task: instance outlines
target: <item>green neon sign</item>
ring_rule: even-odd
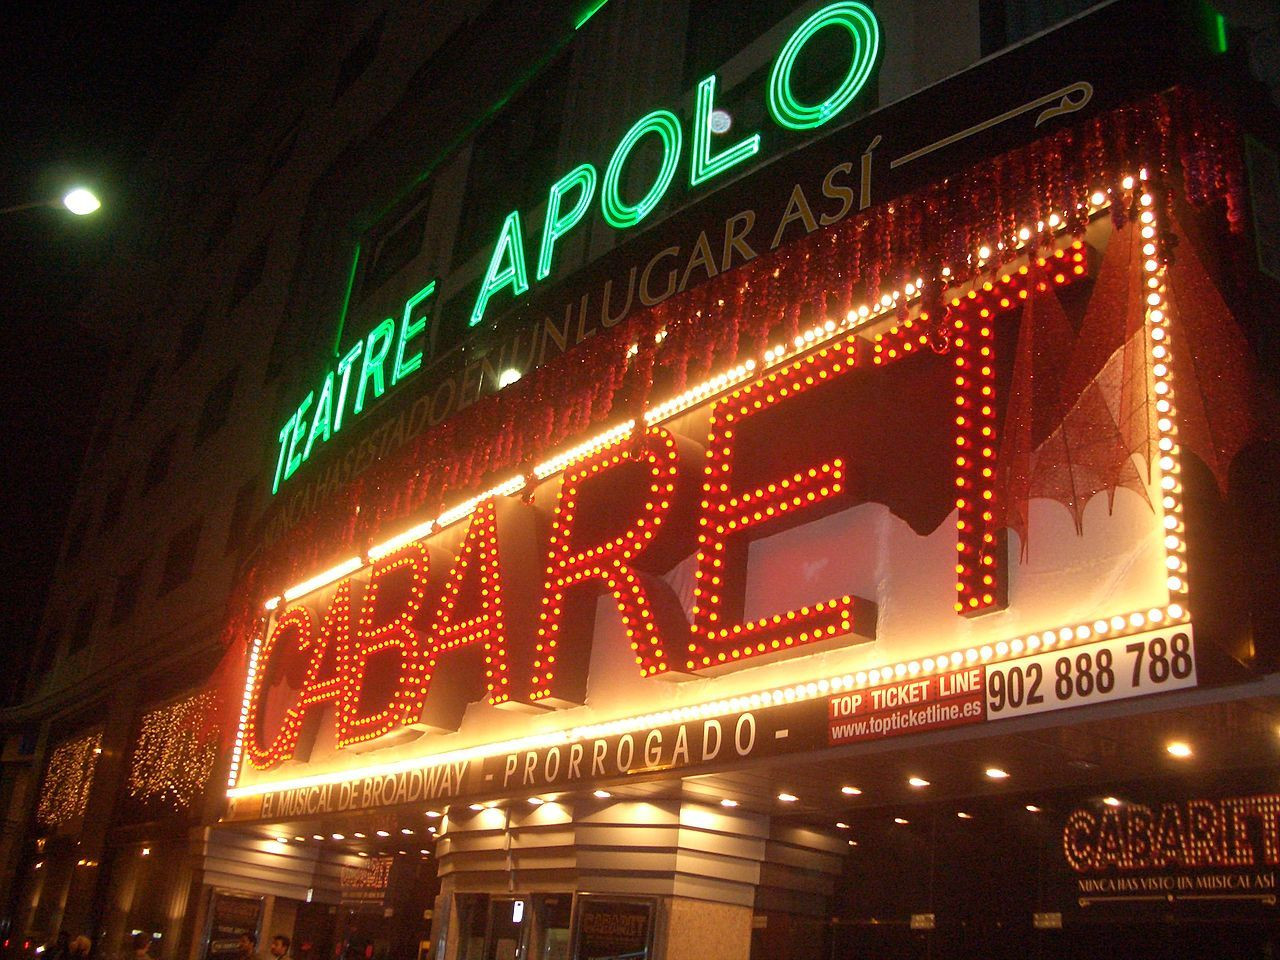
[[[422,368],[423,352],[419,339],[427,331],[428,315],[423,306],[433,294],[437,283],[433,280],[406,300],[399,327],[393,318],[385,319],[359,340],[325,374],[318,392],[313,389],[293,412],[278,434],[279,449],[272,487],[273,494],[322,446],[341,431],[347,416],[349,399],[353,399],[350,416],[359,415],[370,402]]]
[[[528,291],[529,286],[524,254],[519,212],[514,210],[505,219],[487,269],[485,278],[470,319],[470,325],[474,326],[482,320],[484,311],[490,297],[503,287],[510,286],[515,297]]]
[[[870,8],[857,0],[838,0],[813,13],[789,37],[773,63],[765,96],[769,115],[779,127],[793,131],[809,131],[828,124],[850,105],[871,77],[880,52],[881,30]],[[656,109],[638,120],[619,141],[599,183],[600,210],[603,220],[617,230],[638,226],[662,200],[672,183],[681,159],[684,136],[680,119],[668,109]],[[717,78],[712,74],[698,84],[690,142],[689,187],[696,188],[759,154],[762,138],[758,131],[714,153],[712,121]],[[595,167],[585,162],[551,185],[534,280],[540,282],[550,277],[555,244],[584,219],[595,188]],[[816,104],[800,102],[792,89],[792,74],[803,51],[815,35],[828,28],[847,31],[853,43],[849,66],[840,82],[827,98]],[[491,297],[509,287],[513,300],[529,290],[518,210],[509,215],[500,232],[470,317],[472,327],[482,322]],[[629,158],[643,138],[656,135],[662,147],[662,161],[644,196],[632,203],[621,195],[621,181]],[[573,205],[564,210],[565,197],[573,193]]]
[[[870,9],[860,2],[838,2],[821,9],[808,18],[790,37],[775,61],[769,80],[767,102],[770,114],[779,125],[794,130],[808,130],[823,126],[850,104],[869,79],[879,51],[880,33],[878,23]],[[847,30],[853,42],[853,53],[847,74],[833,93],[820,103],[811,105],[798,102],[791,89],[791,73],[800,54],[808,42],[820,31],[833,26]]]
[[[601,202],[604,219],[612,226],[623,228],[637,225],[657,206],[673,180],[679,160],[682,136],[679,118],[668,110],[657,110],[642,118],[631,128],[619,143],[606,169],[601,189]],[[644,136],[651,133],[657,135],[662,145],[663,157],[659,170],[647,193],[636,204],[627,203],[620,195],[620,180],[628,157]]]
[[[590,206],[596,188],[597,178],[595,167],[588,163],[584,163],[568,173],[552,186],[549,195],[536,274],[536,279],[540,281],[546,278],[551,272],[553,245],[584,217]],[[579,190],[574,205],[565,212],[561,212],[562,197],[574,189]]]
[[[711,157],[712,115],[714,111],[715,79],[714,73],[699,84],[697,93],[690,168],[690,185],[694,187],[721,174],[731,167],[749,159],[760,150],[761,137],[758,132],[723,151],[715,157]]]
[[[671,187],[681,161],[685,137],[680,118],[668,109],[655,109],[636,122],[618,142],[601,177],[592,163],[580,163],[549,187],[533,282],[544,282],[552,273],[556,245],[584,221],[598,193],[600,217],[617,230],[635,227],[653,212]],[[426,305],[436,289],[434,279],[407,299],[399,323],[389,316],[352,345],[294,411],[279,432],[273,494],[322,446],[340,433],[348,416],[359,416],[371,402],[422,369],[429,319]],[[871,9],[858,0],[838,0],[813,13],[790,36],[773,62],[765,95],[769,115],[778,126],[790,131],[811,131],[829,123],[850,105],[872,76],[881,48],[881,29]],[[713,125],[717,77],[712,74],[698,83],[690,138],[688,182],[695,189],[758,155],[762,137],[758,131],[717,150]],[[469,319],[471,327],[482,323],[491,299],[508,291],[512,300],[529,292],[530,283],[521,215],[517,209],[506,216],[498,234]],[[812,37],[826,29],[847,30],[853,44],[848,70],[834,90],[820,103],[801,103],[792,90],[792,72]],[[660,165],[643,195],[636,201],[622,196],[622,181],[630,156],[646,137],[657,137],[662,152]],[[345,298],[349,299],[360,251],[357,246]],[[604,3],[592,0],[578,26]]]

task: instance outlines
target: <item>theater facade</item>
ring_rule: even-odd
[[[1280,628],[1268,586],[1277,570],[1275,351],[1277,176],[1274,107],[1240,95],[1211,10],[1146,2],[1104,5],[897,102],[863,108],[893,38],[877,4],[817,4],[779,36],[767,68],[724,110],[712,74],[688,104],[652,102],[618,139],[542,186],[541,214],[517,208],[499,221],[460,311],[475,351],[433,362],[429,346],[447,276],[420,275],[297,393],[270,448],[273,539],[246,568],[232,596],[226,651],[188,725],[221,719],[211,798],[189,836],[196,863],[182,921],[193,959],[233,953],[239,932],[288,933],[297,954],[454,960],[1024,955],[1265,956],[1278,939]],[[559,252],[597,221],[625,237],[578,270],[556,270]],[[834,36],[843,57],[815,88],[806,57]],[[680,196],[679,208],[649,227],[652,211]]]

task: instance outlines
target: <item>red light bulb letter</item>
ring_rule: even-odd
[[[349,629],[350,609],[350,580],[338,586],[317,638],[311,612],[301,606],[290,608],[281,615],[260,654],[258,671],[251,693],[244,747],[250,764],[257,769],[269,769],[288,759],[306,760],[313,740],[320,704],[338,700],[343,687],[343,679],[326,654],[344,641]],[[280,679],[285,657],[290,653],[307,656],[307,665],[300,693],[294,704],[287,709],[275,737],[268,743],[263,743],[267,688]]]
[[[549,558],[534,659],[532,703],[564,704],[581,700],[585,663],[576,663],[573,677],[565,677],[561,654],[566,634],[566,595],[575,588],[593,581],[601,582],[614,598],[643,677],[666,673],[671,667],[661,622],[678,625],[679,603],[669,588],[654,575],[637,568],[636,557],[650,549],[658,530],[672,509],[681,459],[675,436],[662,428],[649,427],[641,451],[627,455],[629,438],[585,459],[565,470],[553,520]],[[611,529],[586,544],[585,525],[578,515],[591,487],[609,492],[609,488],[597,486],[602,474],[611,472],[613,482],[624,465],[644,466],[642,505],[632,523],[610,537],[619,528],[617,498],[630,502],[632,497],[614,494],[606,504],[612,515],[590,519]],[[633,514],[624,512],[622,519],[630,519]]]
[[[789,364],[718,401],[712,410],[702,497],[693,620],[686,664],[690,670],[699,670],[852,632],[865,636],[874,636],[875,604],[846,595],[749,622],[742,622],[742,589],[746,563],[742,532],[828,500],[843,492],[844,461],[837,457],[756,488],[737,489],[732,484],[737,431],[745,421],[777,404],[840,376],[854,367],[856,341],[849,339]]]
[[[526,549],[533,559],[533,546],[536,542],[532,508],[516,500],[490,498],[476,507],[447,579],[434,619],[430,640],[424,644],[422,674],[415,711],[427,727],[439,730],[457,730],[467,703],[484,698],[496,706],[509,700],[510,672],[508,658],[507,622],[513,604],[527,619],[531,606],[530,590],[522,588],[521,583],[503,584],[501,556],[517,556]],[[451,657],[449,682],[434,689],[431,685],[441,658]],[[466,655],[475,658],[469,663],[458,662]],[[482,660],[483,688],[478,683]],[[498,551],[501,531],[502,554]]]
[[[381,737],[411,721],[414,689],[422,668],[415,622],[424,599],[429,568],[429,558],[426,548],[421,543],[413,543],[379,560],[373,567],[355,633],[341,651],[339,669],[343,685],[336,718],[336,744],[343,747]],[[381,696],[370,687],[370,661],[384,650],[398,651],[398,666],[393,689]],[[380,596],[392,591],[396,604],[395,615],[389,618],[379,603]],[[372,700],[377,709],[368,709]]]

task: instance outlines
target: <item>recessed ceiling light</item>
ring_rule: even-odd
[[[1001,768],[997,767],[988,767],[985,771],[986,777],[993,779],[1005,779],[1010,776],[1008,772]]]
[[[364,858],[366,858],[370,855],[364,851],[357,851],[357,856]]]
[[[851,785],[846,785],[841,787],[842,794],[853,796],[861,795],[863,791],[859,788]]]
[[[733,808],[739,806],[738,801],[730,799],[722,799],[719,804],[728,808]]]
[[[1116,807],[1121,806],[1121,801],[1119,798],[1112,796],[1103,797],[1103,803],[1109,806]]]
[[[1034,804],[1028,804],[1024,807],[1028,812],[1037,813],[1042,812],[1042,808]]]
[[[912,787],[919,788],[930,786],[930,781],[921,777],[913,776],[908,779],[908,782]]]
[[[837,822],[836,827],[843,830],[850,829],[850,824],[843,822]]]
[[[315,834],[317,835],[313,835],[313,839],[319,841],[321,841],[325,839],[323,835]]]
[[[389,832],[384,830],[379,829],[375,832],[378,837],[385,838],[390,836]]]
[[[849,847],[850,846],[857,846],[859,841],[852,839],[851,838],[848,842]]]
[[[301,836],[296,836],[295,835],[294,840],[298,842],[305,842],[305,837]]]
[[[543,805],[546,802],[543,798],[534,796],[527,799],[530,805],[537,806]]]
[[[345,840],[345,835],[340,833],[335,833],[331,835],[333,840],[338,841]]]
[[[473,811],[479,812],[485,809],[484,805],[477,803],[473,803],[468,807]]]
[[[598,789],[593,792],[593,796],[599,799],[607,799],[612,797],[612,794],[608,791],[602,789]]]
[[[430,851],[424,848],[419,850],[420,854],[424,855],[429,855]]]
[[[972,814],[964,811],[958,811],[956,815],[958,818],[968,820],[973,818]]]
[[[283,836],[278,836],[274,838],[277,843],[283,844],[287,844],[289,841],[287,837]]]
[[[894,824],[905,825],[910,822],[906,818],[898,817],[894,817]]]
[[[414,831],[410,828],[406,827],[400,830],[401,834],[408,836],[409,835],[413,835]]]
[[[799,798],[791,793],[782,792],[777,795],[777,799],[783,802],[788,803],[796,802]]]
[[[1171,741],[1166,746],[1166,751],[1172,756],[1176,758],[1183,759],[1191,757],[1192,753],[1192,748],[1188,743],[1181,741]]]
[[[355,832],[352,836],[357,839],[365,839],[366,835],[362,832]]]
[[[441,812],[434,810],[429,810],[424,814],[429,818],[433,818],[433,819],[441,817]]]

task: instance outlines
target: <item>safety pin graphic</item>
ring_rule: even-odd
[[[1021,105],[994,117],[891,161],[889,168],[893,169],[1023,114],[1051,104],[1038,115],[1035,122],[1036,128],[1051,118],[1079,111],[1089,103],[1093,94],[1093,87],[1089,82],[1080,81]]]

